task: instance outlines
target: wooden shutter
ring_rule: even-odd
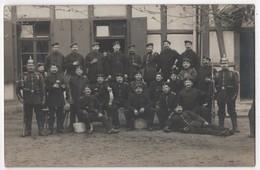
[[[89,54],[90,48],[90,27],[89,20],[86,19],[82,20],[80,20],[76,19],[72,20],[72,42],[74,42],[78,43],[79,47],[79,51],[78,52],[85,57],[88,52]]]
[[[145,53],[146,49],[145,45],[147,44],[147,18],[145,17],[143,18],[132,18],[131,21],[130,33],[131,35],[131,44],[137,45],[136,46],[136,53],[141,56],[143,56]]]
[[[63,54],[64,56],[68,55],[71,51],[70,49],[71,39],[71,20],[53,20],[53,32],[52,43],[55,42],[59,42],[60,50]]]
[[[12,27],[12,23],[8,21],[4,21],[4,81],[5,83],[9,83],[13,81],[14,79],[14,68],[15,62],[14,64],[13,45],[13,38]]]

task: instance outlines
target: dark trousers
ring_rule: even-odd
[[[25,130],[26,132],[31,133],[31,129],[32,119],[33,111],[35,112],[36,116],[37,123],[38,129],[40,132],[43,128],[43,121],[44,123],[43,119],[42,108],[41,104],[26,104],[25,102],[24,107],[24,116]]]
[[[154,118],[154,114],[155,114],[153,109],[148,109],[143,112],[145,113],[139,113],[139,115],[135,115],[134,112],[134,111],[127,110],[126,109],[125,114],[127,125],[127,127],[132,128],[134,128],[134,120],[135,120],[139,118],[145,119],[147,122],[148,127],[154,126],[153,125]]]
[[[159,123],[161,127],[165,127],[166,126],[166,122],[170,114],[169,113],[167,110],[159,109],[156,111],[157,118],[158,116]]]
[[[88,113],[83,115],[83,121],[86,125],[86,128],[89,129],[90,129],[90,123],[95,122],[102,122],[102,123],[106,130],[108,130],[112,129],[112,124],[110,120],[109,120],[107,116],[103,115],[100,119],[100,117],[98,117],[98,113],[96,112],[90,112]]]
[[[77,116],[78,122],[82,122],[82,113],[78,105],[79,104],[71,104],[70,107],[70,112],[71,110],[70,117],[70,128],[73,128],[73,123],[77,122],[76,121],[76,114]]]
[[[211,124],[212,120],[211,119],[211,110],[209,110],[209,108],[201,106],[199,106],[195,108],[194,113],[198,114],[199,115],[203,118],[208,122]]]
[[[226,114],[225,109],[226,104],[227,106],[227,111],[230,116],[232,123],[233,128],[237,128],[237,114],[235,110],[236,105],[235,101],[230,101],[232,102],[217,102],[219,108],[218,112],[219,122],[219,126],[224,127],[224,121]]]
[[[105,107],[106,112],[107,110],[108,116],[109,117],[113,118],[112,119],[112,125],[115,126],[119,126],[120,124],[119,117],[118,108],[114,105],[108,105],[106,106]]]
[[[249,111],[248,115],[250,127],[250,135],[255,136],[255,102],[254,100]]]
[[[55,114],[56,112],[57,122],[57,129],[62,129],[63,127],[63,116],[64,118],[63,106],[58,106],[60,107],[49,107],[49,120],[48,118],[49,128],[52,129],[53,129],[54,124],[55,120]]]
[[[206,134],[218,136],[225,136],[225,134],[228,135],[229,129],[227,128],[222,127],[214,125],[208,125],[210,126],[203,127],[199,127],[193,126],[189,127],[189,130],[187,131],[188,133],[201,134]]]

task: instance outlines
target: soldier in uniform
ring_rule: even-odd
[[[138,85],[142,86],[142,88],[145,94],[146,92],[147,94],[147,86],[146,82],[144,82],[142,75],[143,74],[139,71],[137,72],[136,72],[134,76],[135,80],[130,82],[130,92],[132,95],[135,91],[135,87]]]
[[[174,113],[174,109],[177,105],[177,97],[175,93],[171,91],[170,87],[168,83],[163,83],[162,88],[163,93],[161,95],[159,99],[159,109],[156,113],[159,120],[160,126],[161,129],[165,127],[166,125],[166,121],[170,114],[172,114],[173,111]]]
[[[97,83],[96,82],[96,78],[98,74],[103,74],[104,72],[104,56],[99,52],[100,46],[99,47],[99,42],[94,42],[92,45],[92,52],[89,53],[85,58],[85,65],[87,69],[87,75],[89,79],[91,84]]]
[[[115,80],[115,74],[118,73],[124,74],[124,77],[127,78],[126,68],[127,62],[126,56],[122,53],[120,51],[120,47],[121,49],[120,43],[117,41],[112,44],[114,51],[114,52],[107,56],[106,63],[106,72],[108,76],[108,80],[109,79]]]
[[[176,93],[176,95],[178,95],[183,86],[182,83],[176,73],[176,71],[172,71],[171,75],[169,80],[167,81],[169,85],[172,92]]]
[[[149,89],[148,93],[149,91],[149,96],[152,102],[152,106],[155,106],[158,110],[159,104],[159,99],[162,93],[162,84],[164,83],[163,80],[162,74],[159,72],[157,72],[155,78],[155,79],[150,85]]]
[[[17,96],[20,102],[23,103],[24,113],[24,121],[25,127],[22,135],[23,137],[27,136],[31,136],[31,129],[33,110],[35,113],[38,127],[39,135],[43,137],[43,121],[42,106],[45,102],[45,86],[44,79],[41,74],[35,71],[34,61],[30,58],[27,62],[27,68],[28,72],[23,74],[19,77],[19,81],[17,82],[16,91]]]
[[[91,122],[101,121],[106,129],[108,134],[112,134],[120,132],[119,131],[112,128],[112,124],[111,123],[108,119],[106,115],[104,115],[104,112],[97,98],[93,95],[90,93],[92,92],[90,87],[89,86],[85,86],[87,87],[84,87],[84,96],[81,96],[79,100],[79,104],[81,111],[83,115],[83,120],[88,128],[88,129],[87,133],[91,134],[93,132],[93,128],[89,125],[93,123]]]
[[[59,44],[60,43],[56,42],[52,44],[52,49],[51,53],[46,56],[45,61],[44,68],[46,72],[48,72],[52,63],[54,63],[58,66],[58,70],[61,72],[63,72],[64,67],[63,69],[64,59],[65,61],[64,55],[60,52],[59,51]]]
[[[183,80],[185,75],[190,74],[188,75],[192,76],[193,81],[196,81],[197,79],[197,71],[193,68],[191,66],[191,60],[187,58],[183,58],[182,61],[182,67],[183,67],[180,72],[178,76],[181,81]]]
[[[200,116],[191,111],[183,111],[182,107],[181,106],[177,106],[174,111],[174,113],[170,115],[167,121],[167,125],[163,130],[165,133],[170,132],[172,127],[175,131],[186,133],[202,134],[206,134],[218,136],[229,136],[234,134],[234,130],[226,128],[217,126],[216,125],[212,125]]]
[[[224,58],[221,58],[220,62],[222,69],[217,73],[216,80],[216,88],[217,92],[216,95],[217,103],[219,108],[218,112],[219,120],[219,126],[224,127],[224,121],[226,113],[225,112],[225,105],[227,105],[227,110],[232,122],[232,125],[235,132],[239,132],[239,130],[237,124],[237,120],[236,105],[235,107],[239,86],[239,82],[238,73],[234,71],[230,71],[228,68],[229,64],[227,58],[223,57]]]
[[[55,114],[56,112],[57,122],[57,133],[62,133],[63,131],[63,108],[65,104],[64,95],[65,88],[64,75],[60,73],[58,73],[58,68],[56,64],[52,64],[50,70],[50,74],[47,76],[46,81],[47,100],[47,104],[49,108],[49,121],[48,119],[49,127],[49,134],[52,134],[53,132],[53,128],[55,120]]]
[[[164,81],[165,81],[170,78],[170,74],[172,70],[179,70],[181,67],[180,54],[175,50],[170,48],[170,44],[172,43],[167,40],[166,39],[163,43],[163,45],[164,49],[161,52],[159,56],[159,67],[161,70],[163,78],[164,76]]]
[[[188,40],[185,40],[184,42],[186,50],[181,54],[181,59],[186,58],[188,58],[191,62],[191,68],[195,68],[197,72],[200,66],[200,60],[197,54],[192,49],[192,42]]]
[[[130,96],[127,104],[126,119],[127,123],[128,131],[134,130],[134,120],[138,118],[142,118],[146,120],[147,121],[148,129],[149,131],[153,131],[153,130],[154,110],[151,107],[151,103],[149,98],[143,91],[143,87],[139,85],[138,84],[135,88],[135,93]]]
[[[140,56],[135,53],[135,45],[131,45],[128,47],[129,53],[127,56],[126,72],[128,76],[128,79],[130,82],[134,80],[134,76],[136,72],[141,70],[142,66],[142,60]]]
[[[157,53],[153,53],[153,48],[154,44],[152,43],[148,43],[146,46],[146,54],[144,56],[143,60],[144,76],[144,80],[147,84],[148,88],[149,87],[151,83],[154,79],[156,75],[156,74],[159,70],[158,69],[158,62],[159,54]]]
[[[81,122],[82,120],[82,115],[79,108],[79,98],[84,94],[83,91],[85,86],[89,85],[89,80],[84,76],[83,75],[83,69],[81,66],[77,66],[75,70],[75,75],[71,77],[69,81],[69,85],[71,93],[72,98],[72,102],[70,105],[70,112],[71,110],[70,117],[70,129],[73,130],[73,122],[74,124],[76,120],[75,116],[77,115],[78,121]]]

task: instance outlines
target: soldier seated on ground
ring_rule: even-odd
[[[138,118],[141,118],[146,120],[147,122],[148,130],[151,131],[153,130],[154,111],[151,107],[151,103],[149,98],[143,91],[143,87],[140,85],[139,85],[135,87],[135,93],[131,95],[129,99],[127,104],[126,119],[128,130],[127,128],[128,131],[133,130],[135,129],[134,125],[134,121]]]
[[[214,125],[210,124],[204,119],[200,116],[191,111],[183,111],[182,107],[181,106],[177,106],[174,111],[169,117],[167,121],[167,126],[162,130],[167,133],[171,131],[171,127],[175,131],[185,133],[202,134],[206,134],[218,136],[229,136],[234,134],[234,132],[232,129],[221,127]]]
[[[177,96],[183,86],[181,81],[180,81],[178,76],[177,75],[176,71],[172,71],[170,77],[171,78],[167,80],[168,83],[172,92],[176,93]]]
[[[146,93],[147,88],[147,84],[144,82],[142,74],[139,70],[138,72],[135,73],[135,77],[134,75],[135,80],[130,82],[130,88],[131,86],[130,91],[131,94],[135,93],[135,87],[138,86],[142,86],[143,91]]]
[[[92,121],[93,122],[99,122],[101,121],[106,130],[108,134],[112,134],[120,132],[117,130],[112,128],[112,124],[111,122],[104,113],[104,111],[101,104],[99,104],[98,99],[90,93],[92,92],[91,87],[87,86],[84,88],[84,96],[80,97],[79,102],[80,108],[83,114],[82,115],[82,119],[84,123],[85,123],[88,130],[87,133],[91,134],[93,131]]]

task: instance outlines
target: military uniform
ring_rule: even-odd
[[[126,70],[127,60],[124,54],[120,52],[115,52],[111,53],[108,57],[107,55],[106,66],[106,73],[107,75],[111,75],[113,79],[115,78],[115,74],[119,73],[124,74],[126,74]]]
[[[87,75],[89,79],[91,84],[94,84],[96,82],[96,78],[98,74],[104,74],[104,64],[105,60],[103,55],[98,51],[96,52],[97,51],[93,51],[89,53],[85,58],[85,65],[88,70]],[[93,63],[92,64],[93,59],[97,59],[97,62]]]
[[[161,70],[162,75],[165,81],[170,78],[170,73],[171,75],[172,68],[174,65],[174,63],[179,70],[181,67],[180,54],[175,50],[169,48],[162,50],[159,56],[159,67]]]
[[[59,72],[63,72],[64,68],[64,64],[63,66],[65,58],[63,54],[57,51],[54,51],[52,52],[46,56],[45,61],[44,68],[46,72],[48,72],[50,68],[51,64],[56,64],[58,68]]]
[[[200,66],[200,61],[198,55],[191,49],[189,50],[184,51],[181,55],[181,59],[186,58],[188,58],[191,62],[191,68],[195,68],[197,71]]]
[[[217,73],[216,80],[216,87],[217,91],[216,95],[217,103],[219,108],[218,112],[219,120],[219,124],[220,126],[224,126],[225,112],[225,106],[227,103],[227,109],[231,119],[233,128],[236,130],[237,128],[237,114],[235,110],[236,98],[238,93],[239,85],[238,75],[235,71],[231,71],[227,69],[222,69]]]
[[[183,86],[181,82],[182,81],[177,80],[173,81],[174,80],[170,80],[168,83],[171,90],[173,92],[177,95],[178,95],[181,90]]]
[[[66,69],[66,71],[69,76],[73,76],[75,75],[75,71],[77,66],[82,66],[80,67],[84,68],[84,59],[82,55],[78,53],[71,52],[71,53],[66,56],[64,63],[64,69]],[[73,61],[74,62],[77,61],[80,63],[77,65],[73,65]],[[83,72],[85,72],[84,69]]]
[[[83,91],[86,86],[89,85],[89,81],[86,77],[77,75],[75,75],[71,77],[69,81],[70,89],[72,97],[73,102],[70,106],[71,113],[70,114],[70,126],[71,130],[73,127],[73,123],[75,123],[75,116],[76,114],[79,121],[80,123],[82,116],[82,115],[79,109],[79,98],[84,95]]]
[[[172,128],[177,131],[185,133],[205,134],[208,134],[218,136],[229,136],[233,134],[233,131],[230,131],[230,129],[221,127],[214,125],[205,125],[206,120],[202,118],[202,117],[191,111],[184,111],[181,113],[176,113],[169,117],[167,121],[167,126],[168,128]]]
[[[43,126],[43,122],[42,106],[45,102],[45,86],[44,79],[40,73],[33,71],[29,71],[28,73],[24,73],[19,77],[19,81],[17,81],[16,92],[17,96],[20,101],[23,101],[24,113],[25,134],[22,135],[25,136],[30,136],[31,134],[31,129],[33,110],[35,111],[36,117],[39,133],[39,135],[44,135],[42,134]]]
[[[125,107],[126,104],[129,97],[129,84],[127,82],[119,83],[115,82],[117,83],[112,84],[112,88],[114,96],[114,101],[115,105],[119,108],[120,107]]]
[[[56,111],[57,121],[57,132],[61,132],[61,131],[63,127],[63,108],[65,104],[64,96],[65,86],[63,89],[62,85],[64,85],[64,77],[62,74],[58,73],[50,73],[48,77],[46,79],[46,90],[48,95],[47,96],[47,104],[49,108],[49,128],[51,132],[52,133],[55,120],[55,113]],[[59,84],[59,88],[57,88],[53,87],[55,83]]]
[[[149,87],[151,83],[155,78],[156,74],[159,70],[158,68],[158,64],[159,54],[157,53],[153,53],[152,52],[145,54],[145,55],[143,59],[144,76],[144,79],[148,86]]]
[[[130,82],[130,94],[133,94],[134,92],[135,87],[137,86],[141,86],[145,94],[146,92],[147,94],[147,86],[146,82],[144,82],[143,78],[141,81],[137,81],[135,80]]]
[[[139,71],[140,71],[140,70],[142,67],[142,60],[140,56],[136,54],[129,54],[127,57],[126,72],[128,75],[128,79],[129,81],[133,81],[134,79],[135,73]]]
[[[160,97],[162,93],[162,87],[163,81],[161,80],[162,81],[158,81],[154,80],[150,85],[149,90],[149,96],[152,102],[153,107],[154,106],[157,105]]]
[[[180,80],[183,80],[186,75],[190,75],[194,82],[195,81],[196,81],[198,74],[197,76],[197,71],[193,68],[189,68],[187,69],[182,69],[179,74],[178,76]]]
[[[167,118],[170,117],[168,116],[174,112],[174,109],[177,105],[177,97],[175,93],[174,92],[170,92],[168,93],[162,93],[159,99],[159,109],[156,113],[159,120],[159,121],[161,128],[165,127]]]

